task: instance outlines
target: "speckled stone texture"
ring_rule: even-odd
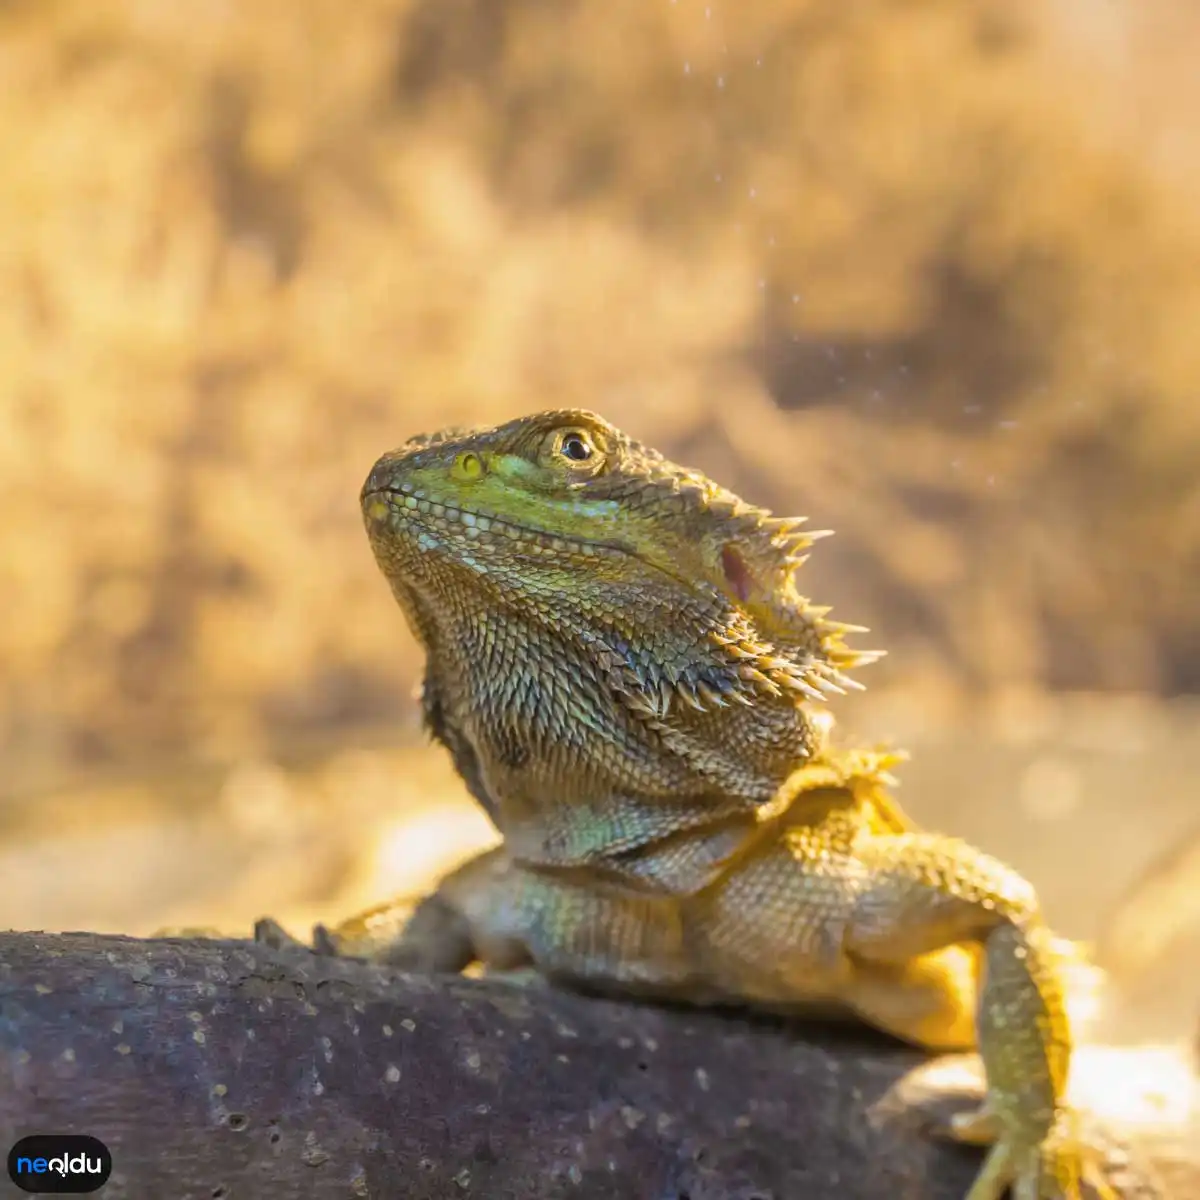
[[[934,1115],[962,1098],[924,1096],[912,1072],[924,1058],[871,1035],[593,999],[546,988],[446,977],[421,979],[347,961],[274,951],[244,942],[150,941],[91,935],[0,934],[0,1135],[5,1147],[29,1132],[70,1131],[98,1135],[114,1153],[114,1173],[105,1200],[331,1200],[335,1198],[597,1200],[961,1200],[978,1166],[976,1155],[927,1136]],[[1200,1173],[1176,1160],[1169,1191],[1118,1150],[1111,1164],[1123,1197],[1200,1197]],[[0,1195],[19,1194],[4,1179]]]

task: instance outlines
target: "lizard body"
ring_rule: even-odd
[[[451,431],[415,438],[377,462],[362,491],[364,520],[375,556],[427,657],[422,699],[425,721],[503,836],[503,844],[454,871],[396,934],[388,905],[321,935],[326,949],[425,970],[532,967],[553,980],[622,995],[849,1015],[931,1050],[978,1046],[988,1075],[985,1109],[958,1121],[957,1135],[992,1147],[968,1200],[996,1200],[1011,1183],[1018,1198],[1076,1200],[1085,1159],[1063,1098],[1071,1049],[1057,950],[1031,886],[1014,871],[963,842],[916,828],[887,790],[896,754],[834,748],[823,700],[854,684],[846,673],[878,656],[846,645],[850,632],[798,593],[795,575],[815,537],[799,520],[776,518],[631,439],[591,412],[539,413],[486,431]]]

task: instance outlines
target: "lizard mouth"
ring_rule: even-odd
[[[375,520],[379,519],[372,511],[373,503],[382,499],[388,516],[396,515],[424,529],[443,532],[483,545],[498,536],[519,544],[520,548],[532,550],[539,548],[552,552],[577,552],[587,557],[610,554],[631,555],[634,548],[622,542],[590,539],[556,533],[517,523],[505,518],[430,499],[419,490],[402,485],[376,488],[362,494],[362,509]]]

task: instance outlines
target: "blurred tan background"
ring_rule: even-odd
[[[490,833],[438,755],[421,746],[411,692],[420,660],[361,535],[356,492],[373,458],[410,434],[452,423],[488,423],[540,407],[583,404],[759,502],[839,530],[808,566],[811,590],[892,650],[842,717],[847,730],[901,738],[915,750],[902,799],[924,821],[977,839],[1031,873],[1063,932],[1097,940],[1123,989],[1111,1026],[1127,1036],[1171,1036],[1194,1024],[1200,1004],[1200,129],[1200,9],[1168,0],[861,0],[354,0],[8,0],[0,20],[0,926],[148,931],[165,924],[214,924],[239,931],[267,910],[298,927],[427,883]]]

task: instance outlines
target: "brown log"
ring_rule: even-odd
[[[867,1033],[609,1001],[543,988],[451,977],[420,978],[360,964],[231,941],[144,940],[83,934],[0,934],[0,1132],[4,1149],[29,1132],[77,1132],[99,1137],[112,1151],[115,1169],[104,1198],[139,1200],[447,1200],[572,1197],[578,1200],[962,1200],[980,1155],[929,1136],[932,1116],[962,1098],[933,1096],[919,1081],[922,1056]],[[1200,1196],[1200,1170],[1177,1161],[1171,1191],[1118,1149],[1109,1165],[1124,1197]]]

